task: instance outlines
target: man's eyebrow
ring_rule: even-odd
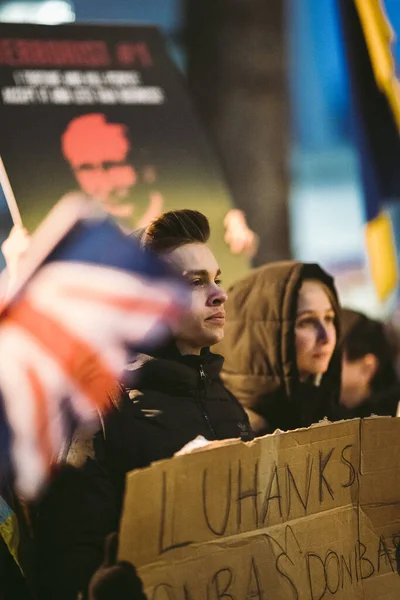
[[[209,277],[209,272],[205,269],[201,269],[197,270],[189,270],[185,272],[184,273],[185,276],[194,276],[205,277]],[[215,276],[217,276],[221,275],[221,271],[219,268]]]
[[[206,277],[209,275],[207,270],[203,269],[199,269],[201,270],[189,270],[184,272],[184,275],[187,276],[201,276]]]
[[[86,162],[82,162],[84,163],[80,163],[76,165],[75,164],[75,169],[85,169],[89,168],[93,166],[92,163]]]

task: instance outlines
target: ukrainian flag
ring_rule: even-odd
[[[23,573],[19,560],[18,551],[20,542],[19,527],[16,515],[4,499],[0,495],[0,533],[10,553],[19,567],[22,573]]]
[[[395,72],[396,66],[392,52],[393,32],[380,0],[338,0],[339,4],[344,44],[348,67],[355,138],[358,151],[366,214],[366,242],[372,276],[378,296],[383,301],[398,288],[398,264],[392,224],[388,214],[384,209],[385,202],[400,199],[400,85]]]

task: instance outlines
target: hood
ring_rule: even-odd
[[[295,396],[294,392],[299,383],[295,355],[294,332],[297,296],[303,280],[309,278],[318,280],[325,284],[332,292],[335,313],[339,318],[339,305],[333,279],[316,264],[306,264],[289,261],[265,265],[253,271],[230,288],[226,305],[227,316],[224,339],[216,348],[225,358],[222,377],[225,384],[244,406],[262,414],[266,403],[279,392],[279,398],[285,397],[289,402],[294,401]],[[339,351],[337,347],[327,372],[322,379],[321,386],[334,392],[336,402],[339,396],[341,363]],[[339,325],[337,321],[337,336],[339,340]]]

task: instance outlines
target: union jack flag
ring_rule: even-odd
[[[186,301],[185,288],[167,273],[166,267],[157,258],[142,252],[138,243],[128,237],[89,200],[81,198],[65,198],[55,208],[34,236],[20,278],[0,312],[0,388],[3,417],[1,446],[3,475],[5,455],[11,465],[17,491],[25,498],[33,499],[48,479],[52,466],[61,454],[70,432],[70,414],[80,423],[91,425],[110,404],[110,396],[127,361],[127,353],[132,349],[162,342],[184,309]]]

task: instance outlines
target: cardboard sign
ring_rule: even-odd
[[[225,279],[240,277],[249,268],[248,259],[232,255],[224,241],[224,219],[232,205],[213,152],[194,112],[181,77],[168,56],[163,39],[156,28],[143,26],[60,25],[50,26],[19,24],[0,24],[0,152],[26,227],[32,232],[54,204],[67,193],[79,189],[94,197],[128,230],[145,226],[164,211],[179,208],[199,209],[209,217],[212,231],[211,246],[218,258]]]
[[[269,600],[320,600],[332,597],[345,600],[393,600],[400,595],[400,578],[397,571],[395,554],[400,538],[400,419],[374,418],[314,426],[309,429],[267,436],[249,444],[229,441],[211,448],[158,463],[147,469],[129,474],[120,537],[120,558],[134,563],[143,579],[149,600]]]

